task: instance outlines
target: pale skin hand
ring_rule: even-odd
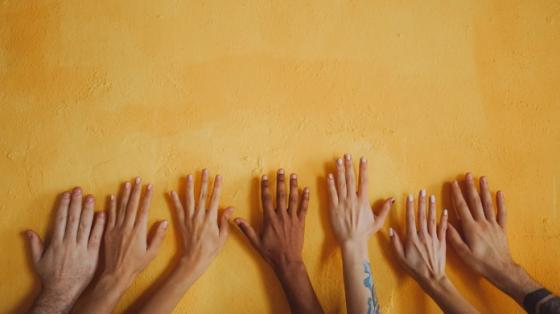
[[[104,268],[98,281],[81,298],[76,307],[76,313],[110,313],[114,308],[125,291],[132,283],[134,279],[154,258],[164,237],[167,226],[167,221],[160,222],[153,237],[149,244],[147,240],[148,227],[147,229],[148,210],[150,203],[153,189],[151,185],[147,186],[143,196],[141,178],[137,178],[132,186],[130,182],[126,183],[118,201],[114,195],[110,195],[110,204],[107,224],[104,237],[104,253],[105,257]]]
[[[271,265],[281,283],[293,313],[323,313],[323,312],[312,286],[302,258],[304,235],[305,218],[309,201],[309,191],[306,187],[301,194],[298,188],[297,177],[294,173],[290,177],[290,183],[289,196],[287,195],[284,170],[280,169],[277,174],[277,203],[275,208],[273,204],[273,197],[270,191],[268,176],[263,176],[261,182],[261,195],[264,218],[262,232],[258,234],[243,218],[236,218],[235,222],[252,245],[267,263]]]
[[[355,172],[351,156],[347,153],[343,159],[336,160],[336,180],[332,173],[328,175],[329,207],[331,221],[335,235],[342,248],[346,302],[348,313],[379,313],[379,307],[375,290],[375,286],[369,261],[367,243],[370,237],[381,228],[394,201],[391,197],[385,201],[379,215],[375,215],[369,202],[368,189],[367,161],[364,157],[360,159],[359,185],[356,186]]]
[[[66,192],[62,194],[57,207],[54,230],[51,241],[46,248],[36,232],[30,230],[26,232],[29,242],[34,269],[41,279],[42,290],[30,311],[32,313],[68,313],[76,301],[78,297],[90,282],[94,274],[98,261],[99,249],[104,226],[104,213],[99,213],[94,217],[94,199],[91,195],[87,196],[83,205],[82,192],[80,188],[75,188],[72,193]]]
[[[215,179],[212,194],[208,204],[208,195],[209,183],[208,172],[205,168],[202,173],[200,195],[195,203],[193,175],[188,174],[183,202],[174,190],[170,194],[174,204],[177,220],[177,224],[181,238],[180,261],[171,274],[157,291],[143,306],[139,313],[170,313],[186,292],[192,285],[204,272],[222,249],[227,239],[229,232],[228,220],[232,213],[233,209],[228,207],[218,218],[218,213],[222,182],[222,177],[218,175]]]
[[[506,211],[503,192],[498,191],[496,196],[497,202],[497,213],[495,209],[487,179],[482,176],[480,180],[480,193],[478,192],[471,174],[467,173],[465,180],[465,187],[462,191],[457,181],[452,182],[452,201],[459,218],[462,231],[461,233],[451,225],[449,225],[450,241],[460,258],[471,268],[488,279],[496,286],[514,299],[521,305],[526,294],[543,287],[533,279],[518,265],[514,262],[511,256],[505,230],[506,222]]]
[[[447,277],[445,272],[446,252],[446,235],[448,214],[446,209],[442,214],[439,226],[436,226],[436,202],[434,194],[429,197],[428,215],[426,219],[426,193],[424,189],[419,192],[418,209],[418,218],[419,222],[418,231],[415,220],[414,201],[412,194],[407,197],[406,211],[407,221],[407,238],[403,246],[397,232],[391,228],[389,234],[399,261],[403,266],[420,285],[436,302],[445,313],[478,313],[459,293],[452,283]]]

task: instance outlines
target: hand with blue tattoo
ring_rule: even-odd
[[[476,313],[475,309],[461,296],[447,277],[445,272],[446,254],[446,237],[448,213],[445,209],[441,216],[439,226],[436,226],[436,200],[434,195],[430,195],[428,208],[426,208],[426,190],[421,190],[419,194],[418,207],[418,229],[415,221],[414,198],[411,193],[407,198],[406,210],[407,224],[407,238],[403,246],[398,234],[392,227],[388,230],[399,261],[410,274],[431,297],[435,300],[445,313]]]
[[[394,202],[392,198],[385,200],[378,215],[373,213],[368,194],[368,184],[367,161],[364,157],[360,158],[359,179],[356,179],[353,163],[350,155],[346,154],[343,159],[336,159],[336,177],[332,174],[328,174],[329,204],[330,217],[334,233],[342,249],[343,267],[347,313],[366,313],[371,314],[380,312],[380,306],[377,299],[374,281],[368,255],[368,239],[381,228],[387,216],[391,206]]]

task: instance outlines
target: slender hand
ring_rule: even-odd
[[[315,294],[302,258],[302,253],[304,237],[304,223],[309,200],[309,190],[305,188],[301,197],[298,188],[297,177],[294,173],[290,177],[290,185],[289,198],[286,194],[284,170],[280,169],[277,174],[277,204],[275,210],[267,176],[263,176],[261,182],[261,194],[264,217],[262,233],[258,234],[245,220],[238,218],[234,220],[246,237],[267,263],[271,265],[281,283],[293,313],[324,313]]]
[[[478,192],[471,174],[467,173],[465,181],[465,188],[463,192],[456,180],[452,184],[452,200],[460,222],[462,233],[449,224],[450,241],[459,256],[469,267],[486,278],[496,286],[515,300],[518,304],[523,305],[523,301],[528,294],[543,287],[537,282],[519,265],[512,260],[506,234],[506,212],[504,196],[501,191],[497,191],[497,212],[496,214],[487,178],[480,177],[480,193]],[[558,303],[558,298],[548,297],[550,301]],[[547,308],[543,304],[539,304],[542,309]]]
[[[37,234],[29,229],[26,233],[30,246],[33,265],[41,280],[42,290],[31,309],[30,313],[68,313],[82,292],[92,279],[98,262],[99,249],[104,226],[104,213],[97,214],[92,229],[92,223],[94,219],[94,198],[90,195],[86,196],[85,205],[82,204],[82,192],[80,188],[75,188],[71,194],[67,192],[63,193],[58,204],[54,230],[50,243],[46,248]]]
[[[148,245],[147,238],[147,231],[148,210],[152,195],[152,184],[146,187],[144,195],[142,195],[141,178],[136,178],[133,188],[129,182],[125,183],[118,206],[114,195],[110,195],[110,204],[106,229],[104,237],[104,268],[99,279],[79,300],[75,310],[76,313],[109,313],[114,309],[125,290],[130,286],[137,275],[153,260],[164,237],[167,226],[167,221],[160,222],[153,238]]]
[[[359,185],[356,189],[356,181],[354,169],[350,155],[346,154],[344,160],[340,159],[336,160],[336,183],[333,174],[328,174],[328,186],[330,199],[329,206],[331,221],[335,235],[342,249],[345,289],[347,309],[348,313],[378,313],[380,310],[376,294],[374,281],[368,255],[368,239],[381,228],[394,200],[390,198],[385,201],[378,216],[375,216],[369,203],[368,192],[367,161],[362,157],[360,162]]]
[[[403,247],[398,234],[392,227],[389,232],[396,253],[400,262],[411,275],[420,285],[436,302],[445,313],[477,313],[476,309],[471,306],[457,290],[445,274],[446,250],[446,237],[448,213],[444,209],[438,228],[436,224],[436,200],[434,195],[430,196],[429,201],[428,218],[426,218],[426,190],[420,190],[418,205],[419,232],[416,226],[414,208],[414,199],[412,194],[408,195],[406,208],[407,220],[407,239]]]
[[[202,173],[201,188],[197,203],[195,201],[193,176],[188,174],[186,188],[183,203],[175,191],[170,192],[173,201],[177,219],[177,225],[182,239],[179,262],[167,279],[143,306],[139,313],[168,313],[172,310],[195,281],[201,276],[223,247],[228,236],[229,227],[228,220],[232,213],[233,209],[228,207],[218,219],[218,212],[222,179],[219,175],[215,177],[212,195],[208,204],[207,198],[209,182],[208,172],[205,168]]]

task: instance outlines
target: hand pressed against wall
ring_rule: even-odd
[[[87,195],[83,205],[82,192],[80,188],[76,188],[71,192],[64,192],[60,198],[57,208],[54,229],[50,243],[45,247],[40,238],[35,232],[29,230],[26,234],[29,240],[33,265],[41,280],[42,290],[32,309],[32,313],[68,313],[78,297],[90,282],[92,278],[98,263],[99,248],[104,226],[104,213],[98,213],[94,220],[94,199],[91,195]]]
[[[227,208],[219,217],[218,213],[222,182],[222,178],[219,174],[215,177],[212,194],[209,201],[209,177],[208,172],[205,168],[202,172],[200,193],[195,201],[193,176],[189,174],[186,178],[186,187],[182,202],[179,195],[174,190],[170,194],[174,207],[177,226],[181,240],[179,252],[179,261],[172,271],[150,297],[140,309],[140,313],[170,313],[187,291],[208,267],[223,247],[228,236],[229,230],[228,220],[233,210],[232,208]]]
[[[403,246],[397,232],[391,228],[389,234],[399,261],[403,266],[419,284],[438,304],[445,313],[473,313],[477,312],[460,294],[446,275],[445,271],[446,253],[446,237],[448,214],[446,209],[442,213],[439,226],[436,225],[436,200],[434,194],[429,197],[428,213],[426,217],[426,190],[421,190],[419,194],[418,207],[418,228],[415,221],[414,198],[411,193],[407,198],[406,210],[407,224],[407,238]]]
[[[286,190],[286,182],[284,170],[280,169],[277,173],[277,180],[276,207],[273,203],[273,196],[270,190],[268,176],[263,176],[261,180],[261,196],[263,212],[263,226],[261,232],[257,233],[244,219],[238,218],[234,221],[252,245],[267,263],[271,265],[282,285],[293,313],[323,313],[311,284],[302,257],[305,221],[309,200],[309,189],[304,187],[303,191],[298,190],[297,174],[290,174],[289,185],[289,194]]]
[[[159,223],[152,239],[148,242],[148,213],[153,191],[152,185],[148,184],[142,196],[142,186],[140,178],[136,178],[133,185],[127,181],[118,199],[114,195],[110,195],[107,224],[104,236],[104,267],[99,278],[92,287],[81,297],[75,310],[76,313],[107,313],[112,311],[121,297],[136,277],[155,257],[167,230],[167,220]]]
[[[219,204],[222,186],[222,178],[219,174],[215,178],[212,193],[208,203],[209,178],[208,172],[205,168],[202,173],[201,182],[201,186],[197,201],[195,201],[193,176],[189,174],[187,177],[187,183],[184,198],[184,202],[180,201],[179,195],[174,191],[170,193],[173,201],[178,222],[177,223],[181,237],[181,249],[180,254],[181,258],[180,263],[185,265],[189,269],[191,273],[196,273],[198,277],[210,264],[215,257],[222,249],[227,239],[229,232],[229,225],[228,220],[233,212],[233,208],[229,207],[218,217]]]

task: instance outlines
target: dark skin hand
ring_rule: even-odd
[[[280,169],[277,174],[277,203],[275,208],[273,204],[273,197],[269,187],[269,181],[267,176],[263,176],[261,182],[261,195],[264,218],[262,231],[258,233],[242,218],[234,219],[237,225],[256,250],[273,269],[281,283],[293,313],[324,313],[315,294],[302,258],[305,220],[309,199],[309,191],[306,187],[301,194],[298,188],[297,177],[294,173],[290,177],[290,183],[289,196],[287,195],[284,170]]]

